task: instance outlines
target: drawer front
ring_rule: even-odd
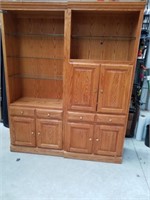
[[[96,122],[106,124],[117,124],[124,125],[126,121],[126,116],[121,116],[111,115],[101,114],[97,114],[96,117]]]
[[[37,117],[40,118],[55,119],[62,119],[62,114],[63,112],[59,110],[50,110],[44,109],[46,110],[42,109],[37,109],[36,112]]]
[[[10,115],[21,116],[23,116],[34,117],[35,113],[35,109],[34,108],[30,108],[18,107],[10,107]]]
[[[80,113],[68,112],[67,117],[69,122],[70,121],[81,121],[79,122],[85,121],[90,122],[94,122],[94,116],[96,115],[92,114],[84,113]]]

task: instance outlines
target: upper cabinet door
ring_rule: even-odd
[[[101,64],[100,79],[99,89],[98,108],[98,112],[111,113],[125,114],[126,113],[128,109],[128,105],[130,97],[130,91],[132,79],[132,72],[133,66],[129,65],[123,65],[103,64],[102,66]]]
[[[99,72],[99,65],[97,64],[74,64],[67,66],[69,67],[68,88],[69,92],[68,97],[68,108],[72,110],[94,111],[96,111],[96,105],[98,88]]]

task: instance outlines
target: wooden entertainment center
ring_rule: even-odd
[[[11,151],[53,155],[82,159],[121,163],[122,159],[123,146],[126,129],[129,107],[134,74],[143,17],[145,2],[141,1],[134,2],[106,1],[101,2],[97,1],[85,2],[80,1],[44,2],[16,2],[2,1],[1,4],[2,33],[7,93],[9,113],[10,132],[11,140]]]

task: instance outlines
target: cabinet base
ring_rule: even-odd
[[[80,154],[69,152],[64,152],[64,157],[67,158],[72,158],[84,160],[99,161],[103,162],[118,163],[118,164],[122,163],[122,157],[105,156],[90,154]]]
[[[58,156],[62,156],[64,155],[64,151],[62,150],[58,150],[46,149],[34,147],[27,147],[19,146],[11,145],[10,148],[11,151],[14,152],[29,153],[38,154],[47,155]]]
[[[98,161],[104,162],[117,163],[121,163],[122,161],[122,157],[105,156],[90,154],[86,154],[76,153],[68,152],[61,150],[44,149],[35,147],[26,147],[11,145],[10,148],[11,151],[14,152],[29,153],[45,155],[58,156],[64,157],[65,158],[69,158],[85,160]]]

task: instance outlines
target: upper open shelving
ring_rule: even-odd
[[[128,61],[132,61],[134,53],[134,48],[136,39],[138,22],[139,18],[139,12],[135,11],[122,11],[124,12],[116,11],[80,11],[72,10],[72,16],[71,21],[72,19],[71,30],[71,53],[70,58],[80,60],[84,59],[87,60],[99,60],[103,61],[107,60],[112,61],[120,61],[124,62]]]

